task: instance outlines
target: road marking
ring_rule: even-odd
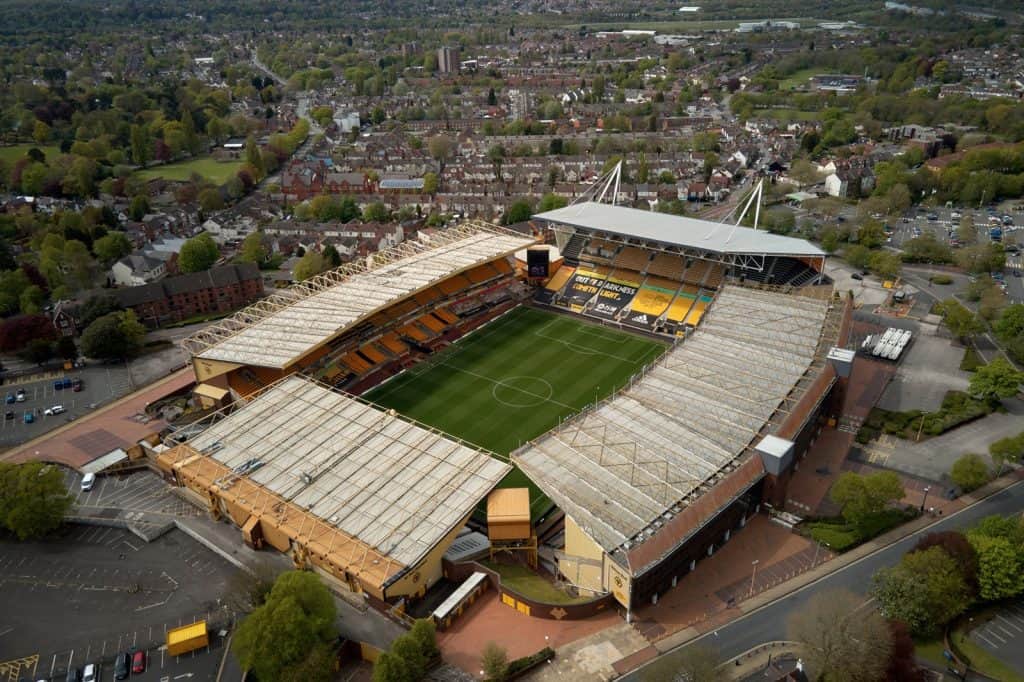
[[[1024,632],[1024,630],[1015,624],[1011,621],[998,613],[996,617],[1002,620],[1015,629],[1019,632]]]
[[[980,639],[986,642],[990,647],[994,649],[998,649],[1000,647],[989,640],[980,632],[975,632],[976,636]]]
[[[1003,644],[1006,644],[1006,640],[1005,640],[1000,636],[993,631],[992,630],[991,626],[985,626],[985,633],[993,637],[998,640]]]

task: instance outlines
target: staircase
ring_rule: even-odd
[[[582,250],[588,239],[587,237],[578,233],[574,233],[565,247],[562,252],[565,262],[575,267],[579,265],[579,257]]]

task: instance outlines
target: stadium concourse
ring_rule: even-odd
[[[473,221],[439,231],[294,286],[184,341],[197,377],[196,396],[214,415],[165,441],[158,464],[214,512],[235,521],[247,543],[269,545],[290,553],[298,565],[316,567],[384,609],[414,602],[442,578],[441,560],[485,496],[496,486],[528,487],[542,563],[579,595],[618,600],[627,611],[655,600],[766,504],[780,504],[791,471],[833,412],[848,372],[849,301],[838,298],[823,273],[824,254],[805,241],[744,228],[586,202],[536,216],[542,234],[524,234]]]

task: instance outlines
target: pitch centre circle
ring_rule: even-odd
[[[553,388],[549,382],[542,378],[526,375],[508,377],[495,382],[492,388],[492,396],[498,402],[509,407],[520,408],[537,406],[547,401],[553,394]]]

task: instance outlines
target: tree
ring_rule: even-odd
[[[78,313],[79,323],[84,329],[95,320],[109,313],[119,311],[122,307],[117,299],[112,294],[100,294],[91,297],[81,306]]]
[[[48,341],[40,339],[34,339],[18,354],[21,358],[34,364],[41,365],[51,359],[54,355],[54,348],[52,343]]]
[[[100,359],[124,359],[132,356],[142,348],[145,329],[138,321],[133,310],[109,313],[93,321],[83,332],[80,340],[82,353],[89,357]]]
[[[327,268],[335,268],[340,266],[342,261],[340,254],[333,244],[328,244],[323,251],[323,256],[327,264]]]
[[[834,681],[867,682],[883,679],[891,650],[891,639],[889,627],[884,618],[873,609],[863,610],[863,599],[850,592],[840,590],[821,592],[810,599],[805,607],[791,616],[787,627],[788,639],[804,643],[808,665],[819,674],[819,679]]]
[[[494,169],[496,178],[498,182],[502,182],[502,175],[501,171],[506,155],[505,149],[502,145],[498,144],[490,147],[488,151],[487,155]]]
[[[817,169],[816,165],[805,159],[798,159],[792,163],[787,175],[797,181],[798,188],[817,183],[820,179],[820,174]]]
[[[520,199],[512,204],[505,213],[504,220],[504,225],[510,225],[530,220],[533,213],[533,208],[531,202],[525,199]]]
[[[209,233],[205,232],[186,241],[182,246],[179,254],[178,263],[180,271],[184,273],[189,273],[207,270],[216,263],[220,256],[218,247]]]
[[[63,474],[58,467],[40,462],[31,462],[20,464],[0,462],[0,525],[12,532],[21,540],[25,540],[45,536],[60,526],[72,503],[72,498],[68,493]]]
[[[268,256],[266,247],[263,242],[263,234],[260,230],[246,235],[240,247],[238,261],[260,264],[266,262]]]
[[[105,264],[109,264],[131,253],[133,247],[131,242],[123,232],[113,231],[93,242],[93,251],[98,259]]]
[[[883,471],[863,476],[849,471],[840,475],[830,492],[830,499],[841,507],[844,518],[853,523],[860,523],[866,518],[883,510],[890,502],[902,499],[904,492],[898,476],[892,471]]]
[[[998,320],[993,325],[993,329],[1002,341],[1008,341],[1024,334],[1024,304],[1011,304],[1003,309]]]
[[[131,156],[134,163],[144,167],[152,158],[152,142],[148,127],[144,125],[132,125],[130,129],[130,134]]]
[[[939,309],[943,315],[943,320],[950,332],[960,339],[967,339],[983,331],[983,326],[980,320],[971,311],[954,299],[950,298],[942,302]]]
[[[366,207],[366,208],[363,212],[363,219],[368,222],[377,222],[382,223],[387,222],[390,218],[390,213],[383,203],[379,202],[374,202]]]
[[[1000,474],[1005,464],[1018,462],[1024,454],[1024,432],[1015,436],[1012,436],[997,440],[990,444],[989,448],[989,452],[994,464],[997,464]]]
[[[256,180],[262,179],[266,173],[266,169],[264,165],[263,158],[253,136],[251,135],[247,137],[244,150],[246,163],[255,171]]]
[[[78,351],[76,345],[72,336],[61,336],[56,343],[55,350],[57,356],[65,360],[75,360],[78,356]]]
[[[885,682],[925,682],[926,678],[922,670],[917,666],[915,654],[915,645],[908,626],[900,621],[888,621],[890,632],[891,651],[884,675]]]
[[[423,678],[431,661],[435,660],[439,655],[435,638],[436,634],[433,622],[425,619],[416,621],[410,631],[394,640],[389,650],[380,656],[374,667],[373,676],[374,682],[414,682]]]
[[[438,190],[438,175],[433,172],[425,172],[423,179],[424,181],[423,192],[429,195],[434,195]]]
[[[219,190],[215,188],[207,188],[200,191],[198,199],[201,207],[204,211],[213,211],[223,209],[225,205],[223,196]]]
[[[978,368],[970,378],[969,390],[972,395],[990,400],[996,400],[1016,395],[1024,378],[1024,373],[1017,370],[1002,356],[994,358],[991,362]]]
[[[41,287],[34,285],[30,285],[21,291],[18,301],[20,310],[23,314],[39,314],[46,299],[46,294]]]
[[[975,550],[964,534],[956,531],[941,531],[929,533],[920,539],[910,552],[924,551],[937,546],[953,559],[973,596],[977,593],[978,583],[978,557]]]
[[[888,251],[880,250],[870,254],[868,268],[883,279],[895,279],[899,275],[901,268],[901,261],[898,255]]]
[[[32,340],[52,340],[56,338],[56,330],[51,320],[46,315],[32,314],[9,318],[0,323],[0,352],[15,353],[26,347]]]
[[[303,281],[320,273],[327,269],[327,264],[322,254],[311,249],[302,256],[293,269],[293,277],[294,281]]]
[[[488,641],[481,655],[481,667],[485,675],[485,679],[496,682],[500,682],[506,678],[508,665],[507,653],[505,649],[492,641]]]
[[[536,210],[539,214],[547,211],[553,210],[567,206],[568,202],[566,198],[552,193],[546,193],[541,199]]]
[[[128,214],[131,219],[137,221],[141,220],[150,211],[150,207],[147,196],[143,194],[137,194],[131,200],[128,209]]]
[[[239,661],[246,670],[252,670],[259,679],[270,680],[283,679],[293,668],[318,655],[318,648],[328,644],[338,634],[335,623],[336,609],[331,594],[315,574],[307,571],[287,571],[278,577],[266,601],[242,621],[234,637],[234,649]]]
[[[429,138],[428,143],[428,151],[431,157],[439,162],[439,173],[443,174],[446,162],[452,154],[454,146],[452,139],[446,135],[440,134]]]
[[[965,492],[973,491],[988,482],[991,478],[991,473],[985,461],[980,455],[968,453],[960,457],[951,468],[950,475],[951,480]]]
[[[993,600],[1009,598],[1024,592],[1024,548],[1003,537],[991,537],[978,532],[968,532],[968,538],[978,555],[979,568],[978,577],[980,597],[985,600]]]
[[[972,246],[978,244],[978,232],[974,222],[973,216],[969,213],[965,213],[962,217],[956,232],[958,241],[963,245]]]
[[[897,566],[880,570],[874,577],[872,591],[887,618],[905,621],[915,635],[927,637],[935,635],[943,626],[965,610],[971,601],[970,591],[952,558],[939,547],[933,547],[928,550],[906,554]]]

